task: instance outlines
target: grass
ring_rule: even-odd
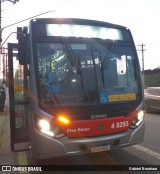
[[[157,74],[145,74],[145,86],[148,87],[160,87],[160,73],[155,73]]]

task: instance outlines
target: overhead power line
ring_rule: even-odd
[[[0,2],[0,32],[1,30],[2,29],[1,22],[2,15],[1,12],[2,12],[1,7],[2,2],[4,2],[8,1],[13,3],[14,4],[17,2],[19,2],[19,0],[1,0]],[[2,40],[1,31],[0,34],[0,42],[2,42]]]
[[[7,1],[12,2],[14,4],[17,2],[19,2],[19,0],[1,0],[1,3]]]

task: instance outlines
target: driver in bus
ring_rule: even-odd
[[[47,71],[45,75],[44,82],[44,86],[46,90],[48,95],[51,96],[52,96],[58,93],[59,91],[59,83],[58,76],[55,70],[52,71],[51,67],[47,67]]]

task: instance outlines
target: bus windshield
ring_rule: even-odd
[[[100,39],[94,40],[90,38],[78,40],[79,39],[67,38],[59,37],[59,39],[53,39],[53,42],[36,42],[36,53],[38,65],[38,73],[37,78],[38,84],[38,92],[39,100],[43,103],[47,105],[77,106],[98,105],[104,105],[117,102],[123,102],[136,100],[138,92],[137,77],[135,66],[136,63],[132,48],[116,41],[110,40],[103,41]]]

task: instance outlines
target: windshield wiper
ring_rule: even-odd
[[[64,39],[66,38],[61,37],[63,45],[64,45],[65,51],[70,62],[72,66],[72,67],[76,67],[79,71],[80,69],[80,68],[78,64],[75,60],[76,60],[75,57],[75,56],[72,49],[70,45],[67,41],[67,40]]]
[[[105,65],[107,65],[106,68],[108,66],[110,59],[108,59],[112,56],[112,52],[110,51],[113,51],[114,46],[115,48],[116,42],[117,41],[114,41],[110,43],[108,47],[108,49],[106,53],[105,57],[102,63],[101,62],[101,67],[104,71],[105,67]]]
[[[104,68],[105,70],[108,66],[110,61],[110,59],[112,56],[112,52],[110,51],[113,51],[114,46],[115,48],[116,42],[117,41],[113,41],[109,44],[108,49],[105,56],[103,61],[102,62],[101,52],[100,54],[101,68],[100,67],[102,79],[103,87],[105,89],[104,72]]]
[[[78,56],[78,64],[76,61],[75,56],[72,49],[70,45],[67,41],[67,40],[64,39],[66,38],[61,37],[62,41],[63,45],[64,43],[65,51],[70,62],[73,68],[74,66],[77,70],[76,69],[76,73],[80,75],[81,85],[83,93],[85,96],[85,92],[83,82],[82,72],[81,68],[81,64],[79,56],[79,53]]]

